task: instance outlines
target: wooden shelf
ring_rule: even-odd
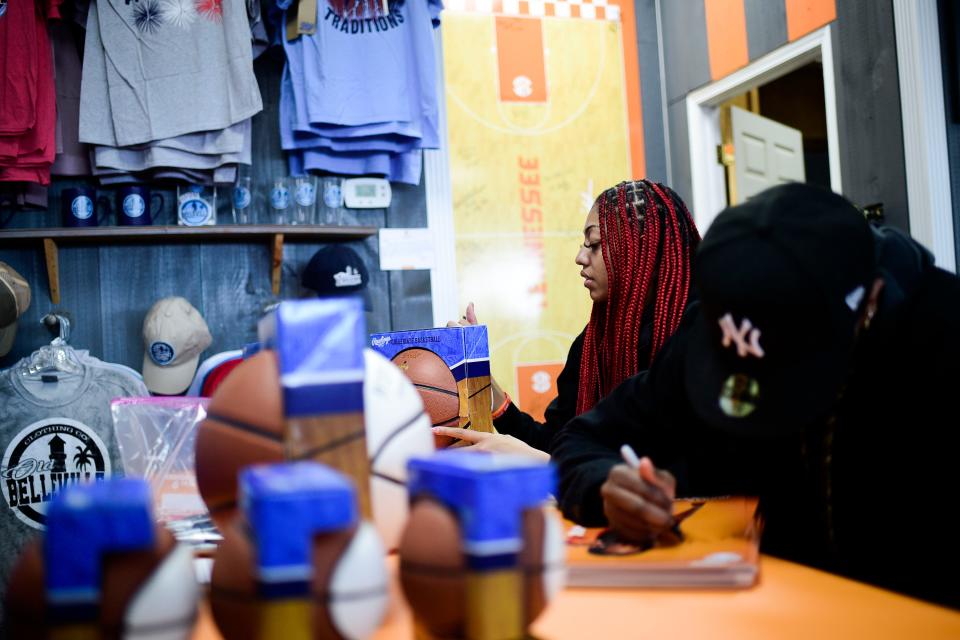
[[[377,227],[361,226],[284,225],[218,225],[205,227],[161,226],[142,226],[63,228],[6,229],[0,230],[0,244],[12,244],[18,241],[50,239],[65,243],[95,243],[107,240],[124,240],[135,242],[141,239],[161,239],[165,241],[193,241],[244,240],[281,234],[290,239],[310,239],[343,240],[360,239],[377,234]]]
[[[341,241],[362,239],[377,234],[378,228],[368,226],[280,225],[219,225],[202,227],[162,226],[89,227],[81,228],[45,228],[0,230],[0,245],[19,244],[30,241],[41,241],[43,246],[52,302],[56,305],[60,303],[58,244],[91,244],[127,242],[133,243],[149,240],[165,242],[201,242],[267,240],[272,248],[271,281],[274,295],[279,295],[284,241],[305,241],[314,240]]]

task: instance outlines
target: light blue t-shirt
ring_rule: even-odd
[[[280,109],[280,128],[282,148],[286,150],[320,148],[338,151],[379,151],[398,152],[421,148],[424,143],[420,119],[409,123],[405,122],[376,123],[372,125],[343,127],[310,125],[307,121],[306,106],[302,98],[302,89],[298,91],[294,86],[292,69],[295,65],[291,62],[285,66],[281,80]]]
[[[391,181],[419,185],[422,171],[422,151],[418,149],[399,153],[377,152],[338,152],[322,149],[290,151],[288,158],[290,175],[302,175],[309,171],[321,171],[345,175],[380,175]]]
[[[284,44],[288,60],[299,61],[302,67],[293,71],[302,78],[309,122],[313,124],[355,125],[390,122],[411,122],[420,115],[412,106],[417,103],[407,93],[420,92],[422,108],[436,110],[436,56],[432,28],[437,23],[442,4],[440,0],[395,0],[390,4],[390,15],[364,18],[341,18],[326,1],[318,3],[317,32]]]
[[[393,0],[389,15],[358,18],[339,16],[326,1],[319,2],[316,34],[282,42],[288,59],[281,84],[280,117],[281,142],[284,149],[301,153],[291,153],[290,167],[293,174],[312,169],[350,175],[377,174],[404,182],[419,183],[422,163],[421,148],[439,148],[439,115],[437,89],[437,54],[433,30],[439,23],[442,0]]]

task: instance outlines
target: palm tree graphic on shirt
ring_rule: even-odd
[[[92,452],[90,451],[89,446],[83,448],[76,446],[78,453],[75,454],[73,458],[75,464],[78,470],[83,471],[92,461]]]

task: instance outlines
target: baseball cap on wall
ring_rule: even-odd
[[[322,248],[313,255],[301,275],[301,286],[317,293],[320,297],[360,294],[365,290],[369,281],[369,275],[363,260],[353,249],[343,245],[333,244]],[[371,305],[365,300],[365,308],[369,311]]]
[[[691,328],[686,357],[686,389],[693,408],[702,419],[719,428],[740,434],[777,435],[794,432],[831,409],[851,368],[858,319],[877,270],[873,236],[863,215],[847,200],[831,192],[804,184],[789,184],[771,188],[743,204],[728,208],[718,216],[704,237],[694,261],[701,312]]]
[[[151,392],[168,395],[183,393],[190,385],[197,367],[200,355],[211,344],[212,339],[205,321],[198,311],[183,297],[169,297],[157,301],[146,314],[143,326],[143,335],[145,351],[142,371],[145,384]]]
[[[29,307],[31,300],[31,291],[28,283],[17,271],[4,262],[0,262],[0,356],[6,355],[12,348],[16,333],[18,319]]]

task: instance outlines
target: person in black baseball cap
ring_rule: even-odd
[[[883,280],[878,278],[874,237],[860,212],[837,194],[799,184],[788,184],[723,213],[711,228],[694,259],[702,311],[691,328],[685,383],[694,408],[705,421],[736,433],[768,434],[797,429],[832,406],[850,369],[858,331],[866,313],[874,314]]]
[[[960,278],[936,267],[929,252],[897,229],[870,226],[857,209],[840,196],[805,184],[777,186],[721,213],[703,238],[693,265],[697,301],[647,373],[629,379],[591,411],[571,420],[560,435],[552,457],[560,468],[559,501],[566,516],[587,526],[611,525],[627,538],[648,539],[672,527],[672,515],[661,507],[665,495],[757,495],[765,521],[763,551],[960,607],[960,557],[936,541],[949,538],[944,515],[960,484],[953,470],[960,443],[953,403],[960,377]],[[640,473],[620,463],[618,448],[627,443],[645,458]]]

